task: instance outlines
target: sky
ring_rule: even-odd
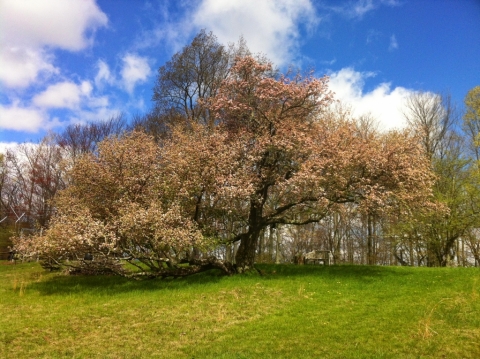
[[[402,108],[407,97],[417,91],[449,94],[461,110],[466,93],[480,83],[480,0],[162,0],[0,0],[0,152],[19,143],[40,141],[49,131],[60,132],[69,124],[106,120],[121,113],[127,118],[147,113],[151,109],[153,88],[158,69],[192,40],[201,29],[214,32],[221,44],[235,43],[242,35],[252,53],[262,53],[284,72],[290,67],[315,71],[316,76],[328,75],[337,99],[350,106],[355,115],[370,114],[377,119],[383,130],[405,127]]]

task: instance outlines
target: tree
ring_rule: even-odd
[[[64,152],[60,147],[56,145],[52,135],[48,135],[38,144],[20,144],[15,148],[7,152],[6,161],[10,171],[8,197],[9,207],[19,216],[23,214],[22,222],[28,227],[33,228],[38,226],[43,227],[47,226],[54,210],[52,201],[58,191],[66,187],[66,171],[64,159]]]
[[[411,241],[415,243],[419,255],[418,265],[425,259],[428,266],[444,266],[453,260],[456,254],[457,243],[471,237],[473,227],[478,221],[478,204],[474,198],[478,198],[478,189],[476,183],[478,176],[478,170],[467,156],[465,150],[465,138],[458,131],[459,126],[456,112],[448,97],[442,101],[441,96],[425,93],[414,95],[408,102],[409,115],[408,119],[414,130],[419,133],[422,145],[429,156],[436,178],[433,188],[435,199],[444,209],[444,211],[434,211],[424,214],[414,214],[408,223],[409,229],[404,232],[409,233]],[[476,126],[474,117],[470,116],[464,122],[464,128],[470,141],[475,141]],[[411,253],[414,247],[410,245]],[[413,255],[409,261],[413,262]]]
[[[55,136],[56,143],[65,151],[66,155],[73,163],[84,154],[95,152],[99,143],[104,139],[110,136],[117,136],[122,134],[126,128],[126,122],[123,116],[119,115],[120,116],[112,117],[106,121],[92,122],[84,124],[72,124],[67,126],[63,132]]]
[[[455,258],[457,241],[466,236],[470,229],[478,223],[479,216],[478,197],[478,176],[475,167],[471,166],[469,160],[460,157],[458,153],[451,150],[447,157],[435,163],[435,170],[437,177],[434,187],[434,194],[436,199],[447,208],[447,213],[431,212],[424,220],[422,225],[423,229],[422,233],[428,241],[427,265],[445,266]]]
[[[466,111],[463,117],[463,129],[466,134],[468,139],[469,149],[474,156],[475,161],[480,161],[480,140],[479,136],[480,132],[480,86],[476,86],[468,92],[464,100]]]
[[[111,272],[128,277],[151,276],[176,276],[190,274],[218,265],[223,269],[223,264],[218,264],[216,260],[207,259],[190,262],[191,266],[185,267],[179,264],[184,260],[188,260],[188,252],[194,247],[206,248],[210,242],[209,238],[202,236],[195,223],[185,216],[179,203],[169,201],[168,186],[164,184],[161,174],[160,161],[160,149],[150,136],[140,133],[134,132],[119,138],[108,138],[99,145],[98,154],[89,153],[78,159],[72,171],[73,184],[59,195],[55,202],[56,214],[50,226],[43,234],[28,239],[16,238],[16,248],[22,253],[40,258],[45,267],[50,268],[70,267],[74,271],[97,273]],[[128,262],[130,267],[123,266],[123,262]]]
[[[480,169],[480,86],[476,86],[468,92],[464,100],[466,111],[463,117],[463,129],[466,134],[468,147],[470,153],[473,157],[474,162],[471,171],[475,172],[477,177]],[[470,249],[475,259],[475,266],[480,266],[480,238],[477,224],[474,224],[468,231],[464,238],[467,245]],[[479,205],[477,204],[479,196],[478,195],[470,198],[474,205],[473,209]],[[471,188],[477,188],[473,184]]]
[[[382,206],[387,207],[400,200],[410,203],[427,195],[432,178],[429,174],[429,167],[421,150],[408,135],[392,134],[383,141],[367,141],[356,135],[355,125],[347,121],[336,120],[328,111],[332,98],[327,86],[327,78],[316,79],[310,76],[271,77],[271,64],[261,64],[249,56],[238,60],[231,70],[231,74],[223,83],[216,96],[208,101],[208,106],[220,124],[215,130],[225,131],[230,151],[230,173],[221,182],[224,195],[234,200],[229,207],[237,209],[237,221],[245,225],[236,227],[241,230],[233,235],[232,241],[241,241],[236,256],[236,264],[240,272],[253,267],[258,240],[262,230],[273,224],[290,224],[299,225],[319,221],[340,203],[357,202],[367,207]]]
[[[9,238],[13,229],[13,221],[9,220],[11,210],[9,204],[10,206],[9,195],[9,182],[10,178],[9,173],[9,169],[7,165],[6,156],[0,152],[0,251],[7,252],[7,247],[11,244]],[[6,259],[6,255],[5,257],[1,259]]]
[[[428,157],[432,160],[434,156],[442,156],[443,152],[448,149],[449,142],[453,133],[451,130],[457,125],[458,118],[455,109],[448,95],[442,97],[441,95],[427,92],[416,92],[406,99],[404,116],[411,128],[416,131],[423,147]]]
[[[6,193],[6,190],[8,178],[8,170],[5,155],[2,153],[0,153],[0,220],[3,220],[7,216],[8,210],[8,201]]]
[[[201,30],[194,38],[191,43],[173,56],[171,60],[159,68],[157,77],[153,91],[152,99],[154,103],[154,110],[143,116],[138,116],[133,120],[132,128],[141,129],[152,135],[158,141],[169,136],[172,128],[179,125],[188,127],[192,123],[197,123],[210,127],[215,125],[213,119],[205,106],[200,105],[201,100],[215,96],[223,80],[229,75],[230,69],[236,57],[242,57],[250,54],[244,39],[240,37],[238,43],[227,46],[220,44],[214,34]]]
[[[197,122],[209,126],[213,125],[212,119],[205,108],[199,105],[198,100],[215,96],[222,82],[228,75],[233,59],[237,56],[241,56],[249,53],[244,41],[241,37],[237,47],[231,45],[229,49],[217,42],[216,36],[202,29],[195,37],[190,44],[174,55],[171,60],[159,68],[158,75],[153,91],[153,99],[158,120],[171,120],[180,117],[189,122]]]
[[[215,127],[193,122],[188,126],[173,126],[170,135],[157,144],[145,134],[136,132],[119,138],[110,138],[101,143],[96,154],[87,154],[73,166],[71,186],[61,194],[56,203],[58,213],[45,235],[36,237],[34,241],[19,241],[16,248],[38,253],[57,264],[66,264],[58,258],[74,257],[68,264],[90,269],[94,265],[83,259],[91,254],[100,259],[93,262],[115,273],[130,276],[175,276],[191,274],[207,268],[219,268],[228,273],[254,270],[255,257],[262,232],[279,225],[301,225],[318,222],[347,203],[355,204],[359,210],[378,213],[423,204],[428,200],[433,179],[425,156],[415,139],[407,133],[398,132],[365,138],[359,135],[355,123],[337,116],[330,108],[333,99],[327,85],[328,79],[299,74],[275,76],[271,65],[247,56],[238,58],[214,96],[199,102],[211,115]],[[210,245],[238,243],[234,264],[214,257]],[[127,267],[119,265],[123,260],[138,266],[138,272],[129,272]]]

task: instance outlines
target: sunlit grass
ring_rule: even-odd
[[[45,272],[36,264],[10,265],[0,261],[0,358],[7,358],[397,358],[480,358],[480,270],[472,268],[419,268],[344,266],[260,266],[263,276],[245,275],[225,277],[214,271],[184,279],[135,281],[114,277],[63,276]]]

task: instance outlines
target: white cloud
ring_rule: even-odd
[[[20,107],[17,102],[9,106],[0,105],[0,129],[31,132],[34,133],[46,125],[47,119],[44,113],[36,109]]]
[[[395,35],[393,34],[390,38],[389,51],[393,51],[399,48],[398,42]]]
[[[97,108],[93,108],[81,110],[73,114],[69,119],[68,124],[74,123],[78,123],[83,124],[90,122],[99,122],[115,117],[119,116],[121,114],[121,110],[109,107],[101,107]]]
[[[40,1],[22,0],[9,1],[3,0],[1,4],[2,8],[0,15],[2,38],[8,42],[35,48],[46,45],[74,51],[80,50],[88,46],[92,40],[87,35],[87,30],[94,30],[99,27],[107,24],[108,20],[106,15],[101,11],[93,0],[44,0]]]
[[[402,113],[402,107],[406,99],[413,91],[402,87],[398,87],[391,89],[390,83],[382,83],[378,85],[370,92],[364,92],[365,80],[367,78],[375,76],[372,72],[358,72],[351,68],[345,68],[330,75],[330,89],[336,93],[336,99],[351,105],[353,110],[353,115],[359,116],[370,112],[379,122],[380,126],[383,130],[388,130],[396,128],[400,129],[405,127],[406,123]]]
[[[351,9],[351,13],[352,17],[359,17],[359,18],[363,17],[363,15],[372,10],[375,8],[374,4],[372,0],[359,0]]]
[[[110,102],[108,96],[95,96],[91,82],[85,81],[78,84],[72,82],[64,81],[49,86],[42,92],[33,97],[30,105],[26,106],[20,105],[20,101],[16,100],[11,104],[5,105],[0,105],[0,129],[6,129],[16,131],[24,131],[32,133],[37,133],[42,130],[46,130],[63,127],[67,125],[72,121],[78,122],[81,117],[84,121],[93,120],[100,120],[110,117],[112,113],[119,111],[110,110]],[[61,120],[57,117],[52,117],[48,111],[52,109],[65,109],[69,111],[67,115]]]
[[[114,77],[112,74],[108,65],[105,61],[101,60],[100,59],[97,63],[98,71],[96,75],[94,80],[97,87],[100,87],[105,83],[111,84],[114,83]]]
[[[178,20],[167,13],[161,15],[161,18],[157,21],[161,24],[150,30],[141,30],[138,35],[133,45],[133,50],[141,50],[161,46],[165,46],[168,51],[177,52],[181,50],[188,41],[189,37],[196,29],[192,23],[191,19],[187,14],[184,20],[176,21],[174,20]],[[188,14],[189,10],[184,10]]]
[[[378,8],[379,6],[384,5],[392,7],[401,5],[400,1],[394,0],[352,0],[344,4],[330,7],[326,6],[323,6],[350,19],[362,19],[364,15]]]
[[[72,110],[62,121],[57,117],[50,117],[47,112],[42,109],[34,107],[24,107],[20,105],[18,101],[11,105],[0,105],[0,131],[4,130],[23,131],[31,133],[37,133],[41,130],[48,130],[64,127],[71,123],[85,123],[91,121],[101,121],[118,115],[121,111],[111,106],[107,97],[90,97],[83,100],[78,107]],[[88,85],[84,84],[84,91],[88,91]],[[44,97],[47,102],[51,97]],[[49,103],[49,105],[58,105],[55,103]],[[81,88],[82,84],[77,87]]]
[[[321,64],[330,66],[336,63],[337,61],[337,59],[335,58],[331,59],[333,60],[326,61],[328,60],[322,61],[321,60]]]
[[[35,50],[19,47],[3,47],[0,51],[0,80],[8,87],[25,87],[37,79],[38,75],[42,73],[46,75],[56,74],[60,71],[56,67],[52,65],[52,56],[51,56],[42,50]]]
[[[239,36],[243,35],[251,51],[255,53],[262,52],[277,65],[285,65],[296,59],[301,40],[299,26],[305,26],[312,29],[318,23],[319,19],[316,15],[315,10],[310,0],[287,0],[269,1],[247,0],[232,0],[228,1],[218,0],[204,0],[193,14],[191,20],[196,28],[205,28],[212,31],[218,38],[220,42],[226,44],[238,41]]]
[[[99,9],[94,0],[44,0],[40,1],[22,0],[9,1],[5,0],[0,0],[0,60],[2,64],[2,70],[0,70],[0,79],[7,87],[26,87],[36,80],[38,75],[43,72],[47,74],[59,72],[52,63],[53,58],[46,48],[59,48],[71,51],[77,51],[83,49],[92,43],[92,34],[97,28],[107,25],[108,20],[106,15]]]
[[[92,85],[87,80],[78,85],[71,82],[63,82],[51,85],[44,91],[34,97],[33,102],[36,106],[48,108],[63,108],[74,109],[79,107],[82,99],[90,96],[92,89]]]
[[[288,65],[304,58],[299,49],[303,40],[299,29],[304,28],[309,32],[316,28],[321,19],[316,11],[313,0],[277,0],[273,1],[265,0],[201,0],[197,6],[191,6],[192,2],[179,2],[183,15],[180,19],[169,12],[168,7],[160,3],[155,6],[155,15],[160,25],[151,30],[142,32],[135,43],[135,48],[139,50],[160,45],[166,46],[169,51],[175,52],[180,51],[196,32],[202,29],[213,32],[221,44],[236,43],[242,35],[252,53],[262,53],[279,66]]]
[[[126,54],[122,59],[123,63],[123,67],[121,71],[121,75],[124,86],[126,90],[130,93],[132,93],[135,86],[138,82],[144,82],[148,77],[152,71],[149,64],[147,59],[134,54]]]
[[[372,0],[358,0],[354,1],[350,1],[341,5],[331,6],[326,6],[326,8],[331,10],[347,18],[352,19],[362,19],[365,14],[375,9],[378,5]]]

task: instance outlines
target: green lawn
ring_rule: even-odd
[[[135,281],[114,277],[95,277],[65,276],[45,272],[36,264],[15,265],[2,261],[0,265],[0,358],[480,358],[480,270],[473,268],[406,268],[400,267],[259,265],[264,275],[242,275],[227,277],[211,272],[184,279]]]

